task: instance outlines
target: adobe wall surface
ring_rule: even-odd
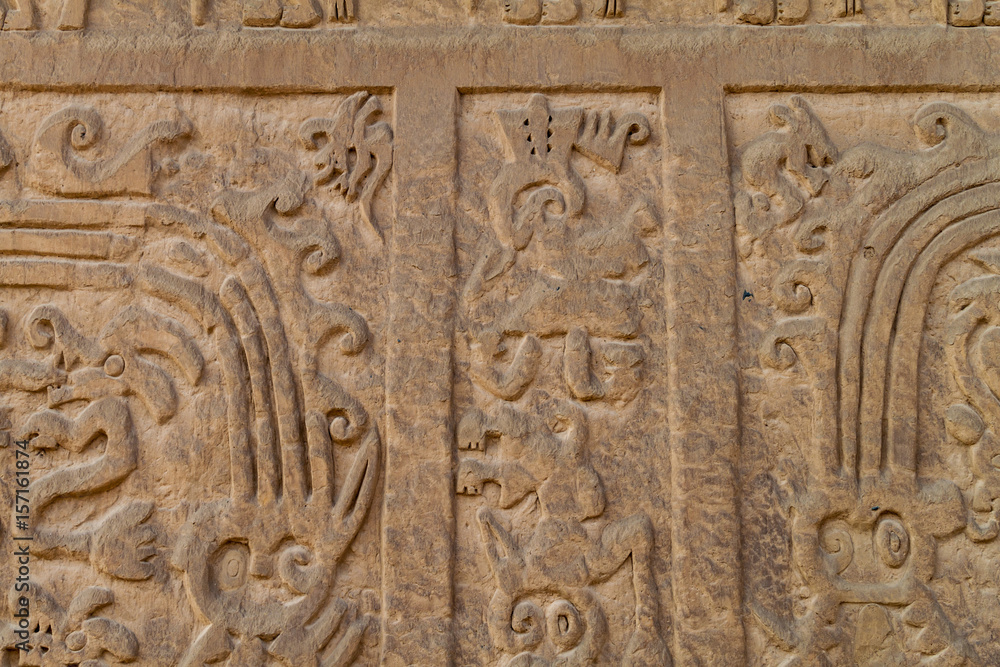
[[[0,18],[0,666],[341,666],[1000,665],[1000,59],[1000,11],[994,1],[624,0],[5,0]]]

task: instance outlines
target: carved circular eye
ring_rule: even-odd
[[[249,548],[244,543],[228,542],[219,549],[215,558],[215,578],[220,590],[228,591],[240,588],[246,582],[250,557]]]
[[[332,439],[336,442],[340,442],[346,440],[349,427],[349,421],[345,418],[341,416],[337,416],[330,420],[329,427],[329,432]]]
[[[511,628],[517,633],[523,636],[518,639],[527,647],[535,646],[542,640],[544,631],[544,615],[540,607],[531,601],[525,600],[517,604],[514,608],[511,619]]]
[[[553,643],[563,652],[573,648],[580,642],[585,630],[583,621],[577,608],[567,600],[558,600],[549,605],[547,612],[547,626],[548,634]]]
[[[107,358],[104,364],[104,369],[106,374],[112,377],[117,377],[121,375],[125,368],[125,361],[121,355],[113,354]]]
[[[909,553],[909,537],[907,531],[898,518],[891,515],[885,515],[880,519],[876,528],[875,537],[876,549],[884,563],[891,568],[899,568],[906,560]]]

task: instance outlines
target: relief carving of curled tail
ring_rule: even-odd
[[[25,328],[28,340],[37,349],[47,349],[54,346],[56,352],[62,355],[63,362],[68,368],[79,362],[90,365],[102,362],[104,357],[104,351],[96,342],[80,334],[59,307],[51,304],[36,306],[28,316]]]
[[[310,353],[314,358],[318,351],[319,347],[333,336],[343,334],[339,341],[339,346],[342,353],[348,355],[358,354],[367,344],[370,336],[367,323],[364,318],[350,307],[334,303],[314,303],[309,317],[307,330],[311,337]]]
[[[188,121],[156,121],[135,134],[110,156],[92,160],[81,157],[79,153],[96,147],[104,138],[104,122],[99,113],[90,106],[71,105],[55,113],[45,120],[35,137],[28,169],[28,179],[31,184],[48,193],[70,197],[85,196],[108,196],[128,194],[151,195],[153,182],[157,169],[153,162],[151,150],[155,144],[171,142],[190,135],[192,128]]]
[[[821,261],[809,259],[801,259],[790,263],[781,269],[776,278],[774,293],[776,302],[783,311],[790,314],[795,314],[803,312],[813,305],[815,296],[810,284],[821,280],[827,265]]]
[[[964,158],[975,156],[982,157],[986,154],[987,135],[969,115],[957,106],[944,102],[932,102],[920,108],[914,116],[913,127],[919,139],[929,146],[937,146],[944,141],[951,150],[959,151]]]
[[[805,317],[796,317],[781,321],[766,334],[760,348],[760,358],[763,365],[780,370],[787,370],[793,366],[798,356],[792,344],[795,340],[812,339],[825,330],[825,326],[821,318]]]
[[[304,390],[308,404],[314,409],[320,411],[330,419],[329,429],[332,437],[339,442],[352,441],[364,434],[368,426],[368,415],[361,403],[337,382],[323,374],[319,369],[319,354],[324,345],[332,336],[341,335],[338,346],[342,354],[351,355],[360,353],[367,345],[369,338],[368,326],[364,318],[354,310],[344,305],[331,303],[314,303],[306,329],[311,340],[302,353],[302,369]]]
[[[361,403],[337,382],[323,374],[304,368],[302,374],[303,384],[307,402],[322,412],[329,421],[329,433],[336,442],[352,442],[365,433],[368,427],[368,415]]]

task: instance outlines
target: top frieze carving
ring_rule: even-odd
[[[2,15],[2,26],[4,30],[33,30],[39,28],[39,11],[36,5],[37,0],[10,0],[6,5],[6,10],[0,9],[0,15]],[[59,30],[79,30],[85,27],[85,23],[89,0],[62,0],[57,19],[56,26]]]
[[[941,24],[946,22],[944,6],[930,3],[905,6],[901,3],[854,0],[720,0],[718,10],[724,12],[739,24],[776,26],[810,24],[850,23],[865,23],[883,25],[918,25]],[[978,0],[981,7],[983,0]]]
[[[145,22],[152,27],[168,22],[200,27],[219,22],[237,21],[245,27],[256,28],[278,27],[294,29],[344,26],[356,22],[355,0],[224,0],[186,0],[182,11],[178,11],[183,3],[177,3],[177,7],[158,7],[151,22],[149,12],[130,14],[117,7],[110,9],[101,5],[102,13],[112,13],[116,24],[134,26]],[[98,9],[96,0],[58,0],[58,4],[35,0],[9,0],[5,7],[0,7],[0,26],[7,31],[31,31],[43,29],[56,29],[62,31],[77,31],[88,27],[89,16]]]
[[[324,0],[325,7],[321,10],[313,0],[242,0],[242,25],[250,27],[314,28],[324,22],[336,25],[355,22],[354,0]],[[200,26],[204,25],[214,0],[190,0],[191,17],[194,24]]]
[[[993,26],[1000,26],[1000,7],[997,2],[990,0],[948,0],[948,21],[951,25],[961,27],[970,27],[982,25]]]
[[[146,30],[180,34],[194,30],[299,30],[312,31],[354,27],[360,24],[372,26],[411,26],[423,24],[468,25],[469,21],[483,25],[543,28],[548,26],[635,27],[677,24],[792,25],[852,22],[880,25],[916,25],[949,24],[957,26],[994,25],[1000,22],[993,10],[993,0],[954,0],[938,3],[905,3],[900,0],[696,0],[670,5],[648,0],[474,0],[424,7],[412,2],[394,3],[389,0],[184,0],[177,2],[154,0],[140,8],[105,0],[10,0],[0,6],[0,27],[5,31],[79,31],[89,28],[104,30]]]

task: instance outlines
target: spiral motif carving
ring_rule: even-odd
[[[537,646],[543,638],[546,625],[544,611],[536,604],[528,600],[523,600],[514,607],[511,618],[511,628],[518,636],[518,643],[529,648]]]
[[[313,588],[322,577],[321,565],[315,561],[311,552],[305,546],[295,545],[282,552],[279,558],[279,573],[283,581],[294,591],[299,594],[304,594]]]
[[[834,523],[823,530],[820,537],[820,545],[825,553],[829,562],[833,565],[838,574],[844,571],[853,560],[854,550],[853,538],[846,526],[840,523]]]
[[[775,295],[777,303],[785,312],[792,313],[800,313],[807,309],[812,303],[813,296],[809,287],[803,283],[798,281],[791,281],[791,282],[780,284],[775,288]]]
[[[80,110],[80,116],[71,119],[67,127],[70,142],[74,149],[81,150],[89,148],[96,144],[103,135],[104,129],[103,122],[97,113]]]

